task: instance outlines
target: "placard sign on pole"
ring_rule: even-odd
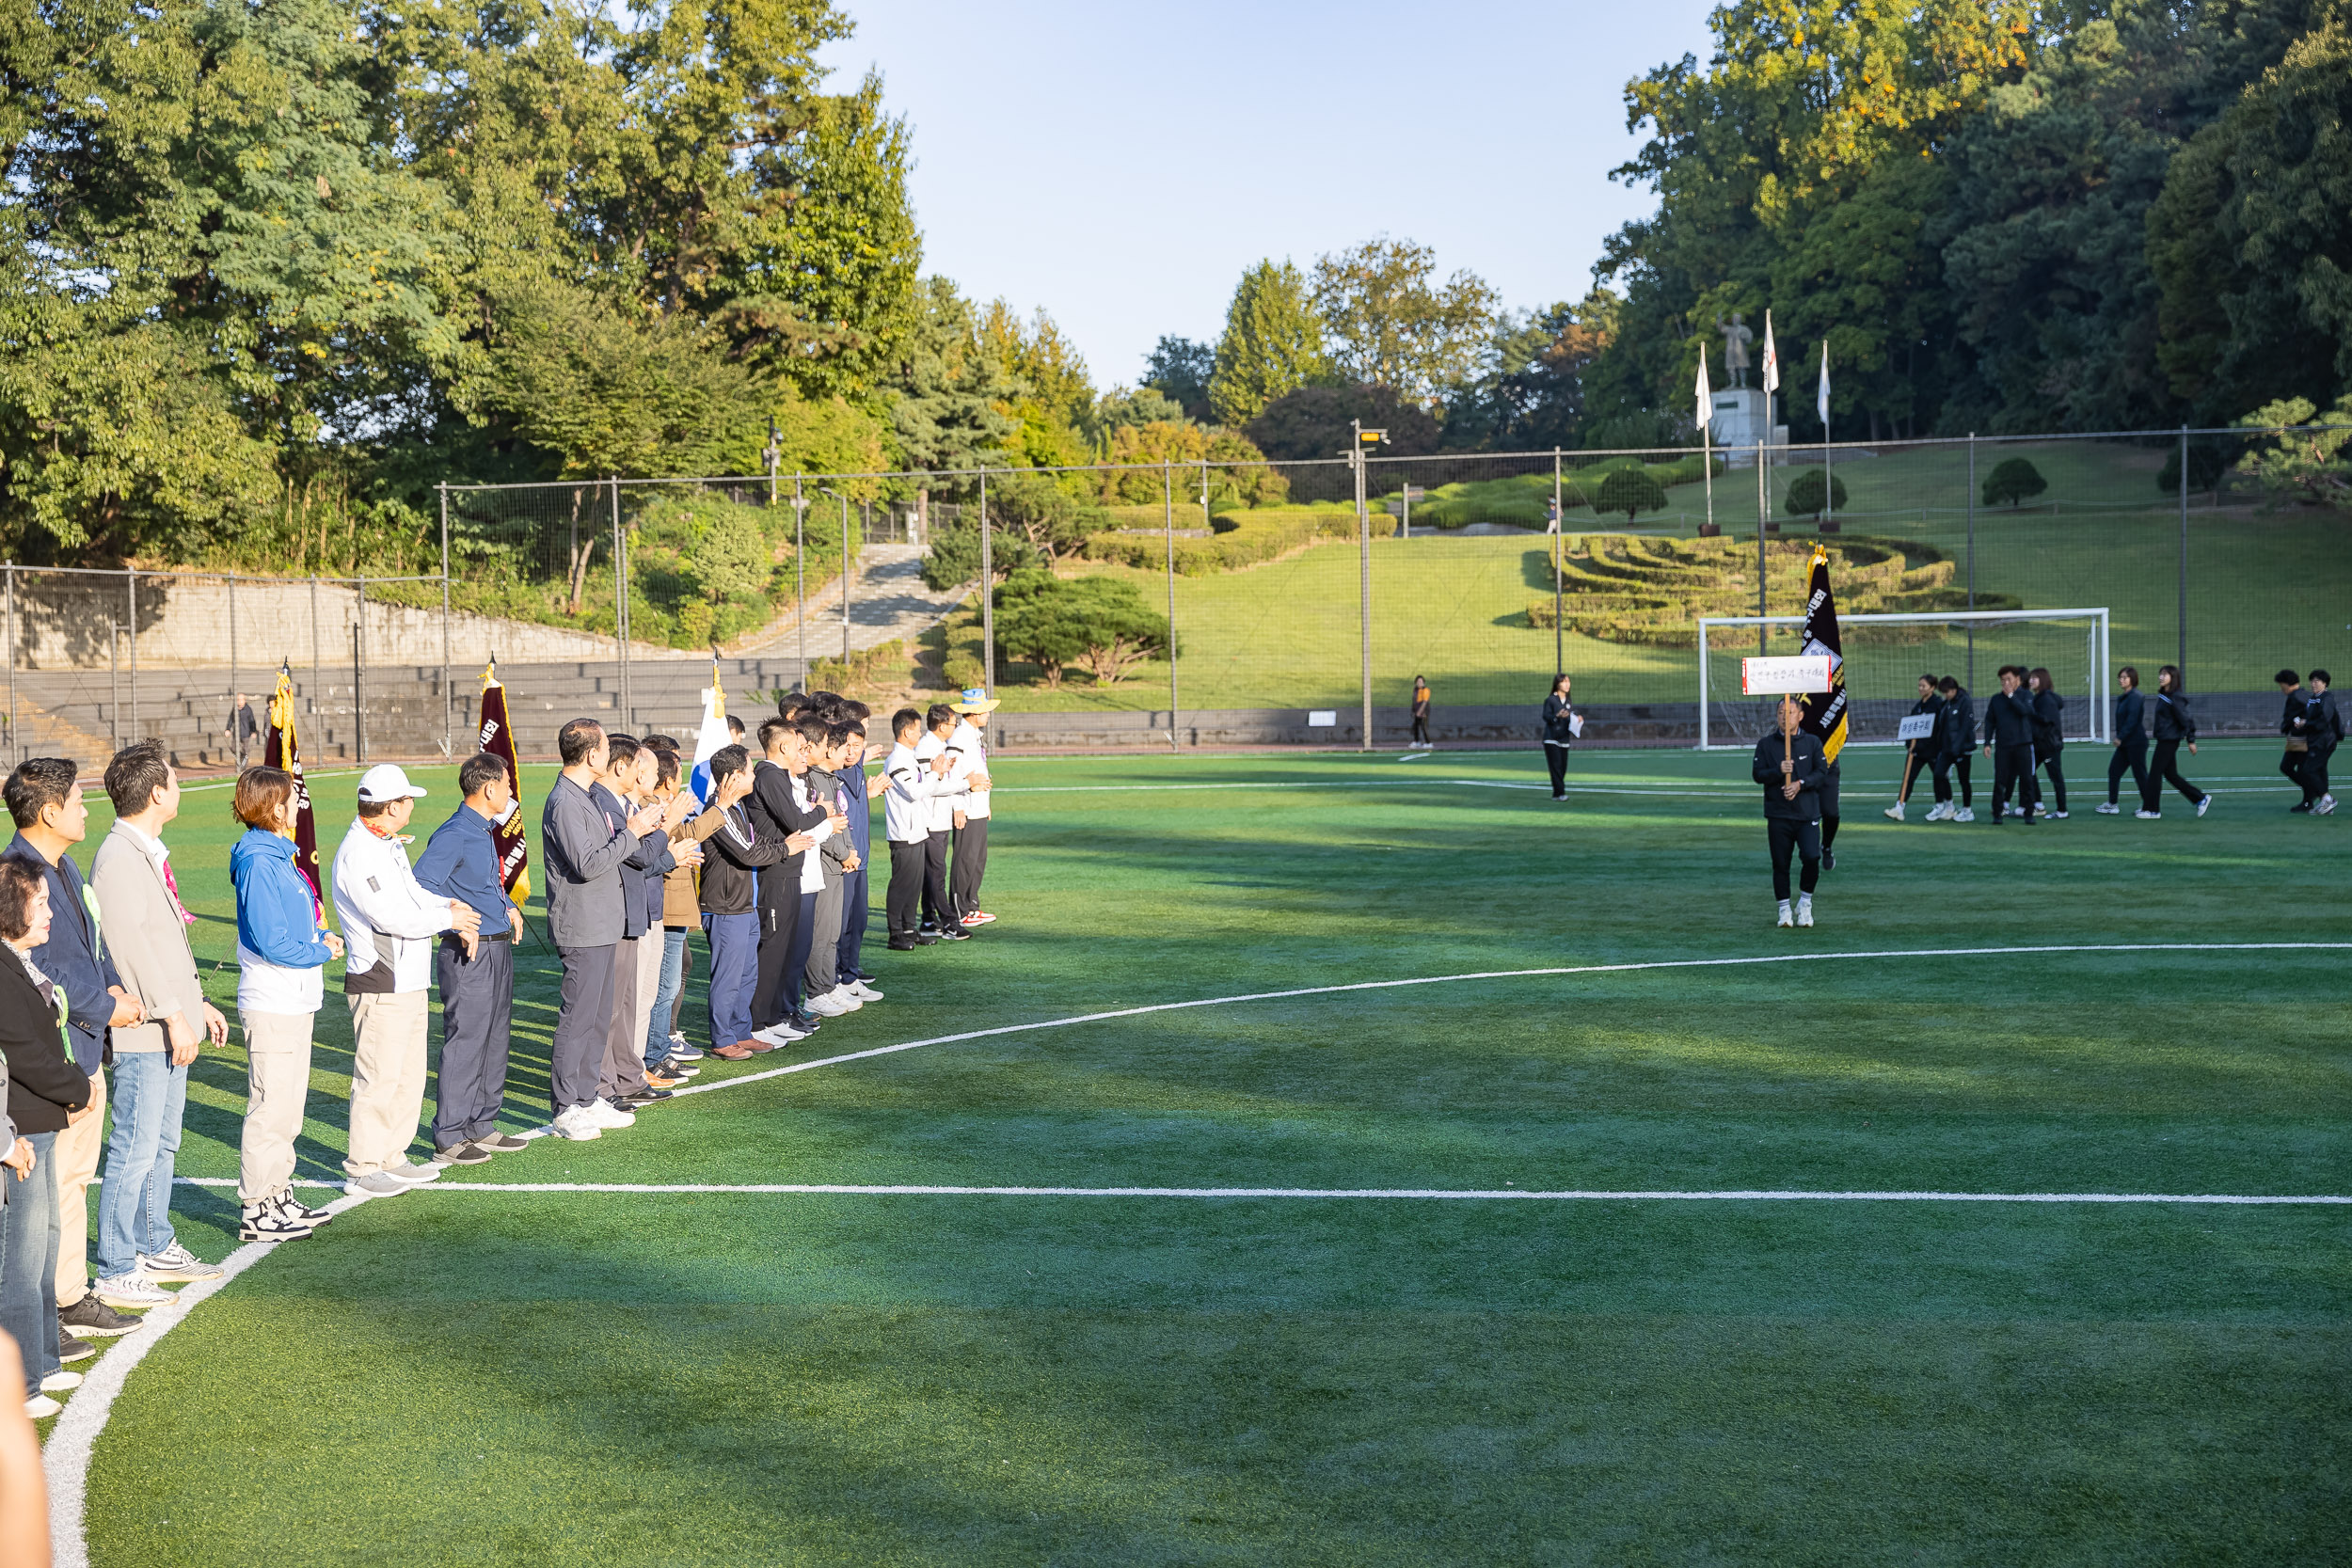
[[[1833,681],[1833,661],[1829,655],[1812,656],[1779,656],[1744,657],[1741,661],[1743,695],[1790,694],[1801,695],[1832,690]]]
[[[1933,737],[1935,723],[1935,715],[1923,714],[1903,717],[1899,720],[1897,738],[1901,741],[1928,740]]]

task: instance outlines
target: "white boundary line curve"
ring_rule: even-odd
[[[2168,953],[2345,951],[2352,942],[2252,942],[2086,943],[1820,952],[1532,968],[1297,988],[1141,1006],[963,1032],[834,1055],[678,1089],[676,1099],[921,1048],[1216,1006],[1487,980],[1789,964],[1851,959],[2031,956],[2088,953]],[[189,1312],[266,1256],[276,1243],[244,1243],[224,1260],[221,1277],[188,1285],[145,1316],[152,1331],[139,1331],[101,1358],[60,1416],[43,1450],[55,1568],[89,1568],[84,1527],[88,1466],[116,1399],[137,1365]],[[812,1185],[744,1189],[754,1191],[917,1194],[921,1195],[1277,1197],[1391,1196],[1437,1199],[1680,1200],[2233,1203],[2253,1205],[2352,1203],[2352,1196],[2234,1197],[2219,1195],[2067,1195],[1677,1193],[1564,1194],[1389,1189],[1316,1191],[1289,1189],[976,1189],[829,1187]],[[517,1184],[502,1190],[697,1191],[691,1187]],[[348,1196],[327,1206],[331,1212],[353,1206],[359,1200]]]

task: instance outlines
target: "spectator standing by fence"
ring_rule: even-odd
[[[246,693],[234,693],[232,706],[222,729],[240,772],[245,768],[251,745],[262,736],[262,726],[250,705]]]
[[[1411,749],[1432,750],[1430,725],[1432,699],[1429,684],[1424,676],[1415,675],[1411,701]]]

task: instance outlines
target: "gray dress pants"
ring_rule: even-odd
[[[558,1019],[551,1046],[550,1098],[554,1114],[591,1103],[595,1099],[614,1015],[620,943],[557,948],[564,969]]]

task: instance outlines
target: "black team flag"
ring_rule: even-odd
[[[1826,655],[1831,660],[1831,689],[1804,696],[1801,728],[1821,739],[1825,766],[1836,762],[1848,735],[1848,696],[1840,634],[1830,580],[1828,551],[1817,543],[1809,567],[1807,598],[1802,633],[1802,655],[1817,657]]]
[[[503,822],[493,824],[494,843],[499,852],[502,885],[519,907],[529,900],[528,848],[521,800],[518,762],[512,736],[504,689],[497,679],[494,657],[483,673],[478,751],[500,757],[506,764],[514,797],[514,807]]]
[[[324,918],[323,885],[318,861],[314,813],[298,751],[294,715],[294,697],[290,664],[282,663],[269,705],[262,765],[279,768],[292,775],[296,811],[295,839],[297,866],[312,889],[320,919]]]

